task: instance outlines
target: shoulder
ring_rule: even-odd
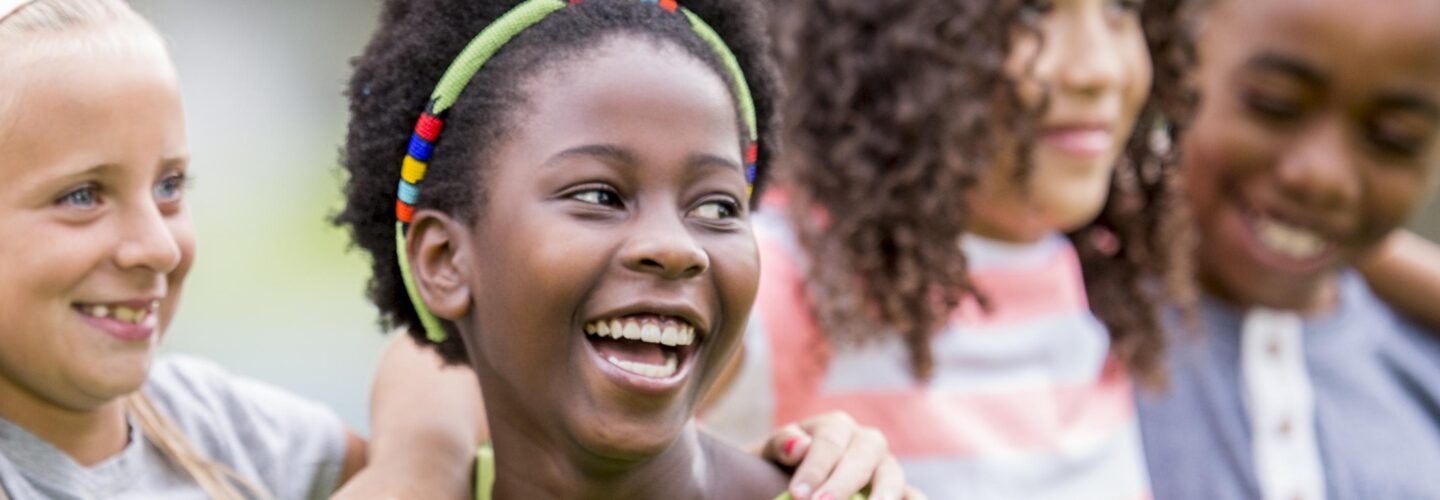
[[[1343,319],[1338,323],[1362,338],[1381,358],[1391,371],[1399,370],[1424,380],[1426,384],[1440,384],[1440,333],[1414,321],[1392,307],[1375,294],[1361,276],[1353,272],[1347,272],[1342,280]]]
[[[232,374],[213,362],[192,356],[172,354],[158,359],[143,389],[172,419],[187,421],[197,418],[220,419],[241,427],[256,423],[245,419],[257,417],[267,418],[266,424],[281,424],[296,413],[307,416],[334,417],[333,424],[338,428],[342,425],[337,416],[322,405],[312,402],[273,386],[248,378]]]
[[[237,393],[232,375],[211,361],[184,355],[166,355],[157,359],[143,388],[144,393],[163,413],[195,438],[213,434],[216,428],[233,428],[237,406],[242,406],[241,395]],[[206,443],[195,443],[203,447]]]
[[[788,485],[789,477],[775,465],[727,444],[716,438],[701,433],[701,442],[712,467],[712,491],[707,492],[707,498],[720,499],[771,499],[786,491]]]
[[[1421,325],[1397,310],[1374,293],[1362,276],[1352,270],[1342,273],[1340,294],[1341,306],[1334,323],[1349,330],[1370,332],[1363,337],[1385,351],[1387,347],[1399,345],[1406,349],[1418,349],[1433,360],[1440,356],[1440,333]]]
[[[245,476],[258,478],[273,493],[285,498],[310,498],[328,494],[336,486],[346,447],[346,427],[337,415],[328,408],[262,382],[234,375],[210,361],[183,355],[167,355],[157,361],[143,390],[154,403],[207,458],[226,464]]]

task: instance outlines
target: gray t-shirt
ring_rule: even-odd
[[[1302,328],[1304,356],[1313,388],[1315,432],[1325,483],[1325,497],[1332,500],[1413,499],[1440,498],[1440,335],[1423,329],[1405,320],[1374,296],[1358,275],[1347,272],[1342,278],[1340,303],[1334,312],[1305,319]],[[1244,312],[1212,298],[1201,304],[1205,329],[1201,334],[1172,327],[1168,358],[1169,390],[1163,393],[1143,392],[1137,397],[1142,433],[1156,499],[1245,500],[1261,498],[1252,448],[1254,438],[1245,407],[1241,375],[1241,323]]]
[[[157,361],[142,389],[163,414],[171,418],[201,454],[231,468],[278,499],[325,498],[336,489],[345,450],[345,425],[331,410],[269,386],[228,374],[212,363],[191,357],[167,356]],[[132,418],[129,443],[121,453],[91,467],[82,467],[55,447],[6,420],[0,418],[0,483],[13,500],[46,499],[197,499],[206,497],[194,480],[170,462],[156,446],[144,438]]]

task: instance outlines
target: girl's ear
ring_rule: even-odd
[[[469,256],[471,249],[468,227],[444,213],[431,210],[416,211],[406,242],[417,289],[421,299],[436,317],[456,322],[469,312],[472,296],[469,284],[476,282]]]

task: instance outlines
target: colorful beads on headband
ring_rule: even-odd
[[[567,6],[566,0],[526,0],[492,22],[466,45],[444,73],[431,95],[430,101],[415,126],[401,168],[401,179],[397,185],[396,206],[396,250],[403,283],[429,340],[436,343],[445,341],[447,335],[439,321],[428,309],[420,298],[409,266],[404,234],[413,217],[421,195],[420,183],[425,177],[440,134],[444,127],[443,117],[481,66],[514,36],[543,19],[550,14]],[[667,12],[683,14],[692,30],[718,54],[726,72],[733,81],[738,106],[746,129],[744,155],[747,195],[753,195],[753,186],[757,179],[758,135],[755,109],[749,87],[737,59],[716,32],[697,15],[679,6],[676,0],[637,0],[641,3],[656,5]],[[579,5],[585,0],[569,0],[568,5]]]
[[[656,4],[666,11],[669,12],[675,12],[679,6],[675,0],[641,0],[641,3]],[[572,0],[571,5],[580,3],[583,0]]]
[[[419,189],[418,184],[424,177],[434,150],[434,143],[443,129],[443,120],[427,111],[423,113],[417,123],[408,146],[407,154],[402,162],[401,179],[397,188],[396,216],[399,221],[408,224],[413,220],[414,209],[419,200]]]

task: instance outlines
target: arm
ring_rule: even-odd
[[[1399,230],[1390,235],[1372,254],[1360,260],[1357,265],[1376,294],[1397,309],[1406,313],[1419,322],[1434,329],[1440,329],[1440,246],[1405,230]]]
[[[390,498],[465,498],[472,494],[471,484],[476,444],[489,439],[477,378],[467,366],[445,366],[438,354],[417,344],[407,336],[397,335],[382,356],[373,385],[371,397],[371,415],[372,435],[368,451],[369,463],[336,494],[336,498],[351,499]]]
[[[346,445],[338,484],[345,484],[366,466],[367,456],[367,442],[350,429],[346,429]]]

